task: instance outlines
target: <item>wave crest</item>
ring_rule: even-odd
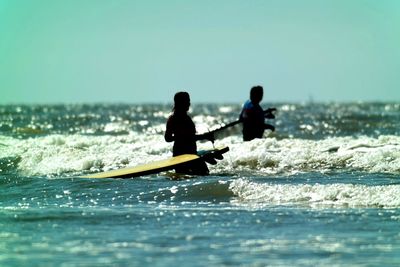
[[[400,207],[400,185],[384,185],[374,186],[347,184],[327,184],[329,185],[315,184],[312,185],[308,184],[299,185],[285,184],[261,184],[240,178],[232,182],[229,187],[237,198],[235,199],[236,203],[258,204],[271,205],[300,205],[316,207],[323,206],[346,207],[375,207],[396,208]]]
[[[389,173],[398,174],[400,170],[400,136],[382,136],[378,138],[368,137],[334,137],[321,140],[287,139],[266,138],[254,140],[250,142],[242,142],[240,137],[234,136],[217,141],[217,146],[224,145],[230,147],[230,151],[224,155],[225,159],[209,169],[214,174],[235,174],[243,172],[253,175],[284,175],[298,172],[357,171],[372,173]],[[65,135],[51,135],[26,139],[20,139],[9,137],[0,137],[0,160],[12,158],[18,159],[11,167],[23,174],[29,176],[41,175],[58,176],[65,175],[70,176],[79,175],[83,173],[103,171],[141,164],[170,157],[172,144],[166,143],[160,135],[148,135],[136,133],[127,135],[115,136]],[[199,143],[198,149],[210,149],[211,145],[207,143]]]

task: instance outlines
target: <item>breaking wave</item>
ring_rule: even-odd
[[[317,207],[324,206],[361,208],[370,207],[389,208],[400,207],[400,185],[376,185],[346,184],[330,184],[326,185],[318,184],[303,184],[299,185],[287,184],[263,184],[240,178],[233,181],[229,187],[237,198],[234,201],[238,204],[267,205],[299,205]]]
[[[400,137],[396,136],[364,137],[332,137],[321,140],[287,139],[266,138],[243,143],[240,137],[235,136],[225,138],[216,142],[216,146],[229,146],[230,150],[219,164],[210,167],[212,174],[225,174],[234,175],[244,173],[255,175],[267,175],[276,174],[285,175],[294,173],[315,171],[322,172],[334,170],[339,171],[360,171],[370,173],[400,173]],[[115,136],[67,135],[50,135],[33,138],[21,139],[10,137],[0,136],[0,166],[1,172],[7,172],[14,171],[27,176],[78,176],[84,173],[103,171],[141,164],[170,157],[171,153],[171,143],[166,143],[160,135],[133,134]],[[199,149],[207,149],[212,148],[211,143],[199,143]]]

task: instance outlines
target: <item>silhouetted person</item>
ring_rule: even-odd
[[[263,87],[259,86],[255,86],[251,88],[250,95],[250,99],[245,102],[242,110],[240,115],[240,119],[243,124],[243,141],[250,141],[256,138],[262,138],[265,129],[275,130],[275,127],[271,125],[264,122],[266,113],[261,107],[259,103],[260,103],[263,97]],[[272,109],[267,110],[267,115],[272,116],[271,111]]]
[[[165,135],[165,139],[168,143],[174,141],[173,150],[173,156],[176,156],[184,154],[196,154],[197,150],[196,141],[205,139],[213,141],[213,137],[212,134],[208,134],[196,135],[195,125],[187,112],[190,106],[190,95],[186,92],[177,92],[174,97],[174,103],[173,114],[168,118]],[[182,167],[176,169],[176,172],[181,173],[204,175],[209,173],[206,163],[200,160],[190,164],[186,164]]]

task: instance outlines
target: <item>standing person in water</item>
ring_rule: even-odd
[[[214,139],[212,134],[208,134],[196,135],[195,125],[190,117],[187,113],[190,106],[190,95],[186,92],[177,92],[174,97],[174,103],[173,114],[168,119],[164,137],[167,142],[174,142],[173,149],[173,156],[176,156],[184,154],[196,154],[197,150],[196,141],[201,140],[208,140],[213,141]],[[182,167],[176,169],[176,172],[181,173],[203,175],[207,175],[209,171],[205,162],[203,161],[196,161],[195,163],[187,164]]]
[[[263,97],[263,86],[255,86],[251,88],[250,95],[250,99],[245,102],[242,110],[240,115],[240,119],[243,123],[243,141],[250,141],[256,138],[263,138],[264,130],[267,129],[274,131],[275,127],[271,125],[264,122],[266,115],[268,119],[269,118],[273,118],[273,114],[271,113],[275,109],[269,109],[265,111],[261,108],[260,103]]]

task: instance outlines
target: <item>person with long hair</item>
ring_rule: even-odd
[[[209,133],[203,134],[196,134],[196,130],[195,125],[187,112],[188,112],[190,105],[190,95],[186,92],[177,92],[174,97],[174,103],[173,114],[169,117],[166,125],[166,129],[164,137],[167,142],[174,142],[173,149],[173,156],[176,156],[184,154],[197,154],[197,148],[196,141],[201,140],[208,140],[213,141],[214,139],[213,135]],[[206,163],[203,161],[197,161],[191,164],[186,164],[182,167],[176,169],[176,172],[180,173],[204,175],[209,173]]]

